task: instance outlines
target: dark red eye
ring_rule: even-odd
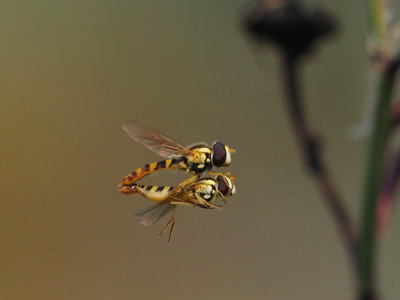
[[[212,147],[213,153],[212,161],[213,165],[218,166],[220,166],[224,165],[226,158],[226,150],[225,145],[220,142],[215,142]]]
[[[218,175],[220,176],[217,176],[216,180],[218,184],[218,189],[224,196],[228,194],[230,191],[229,187],[223,177],[224,176]]]

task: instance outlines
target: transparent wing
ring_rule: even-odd
[[[149,226],[154,224],[155,223],[162,217],[169,212],[175,211],[176,205],[172,204],[169,202],[160,202],[162,203],[157,203],[157,204],[147,208],[135,214],[138,220],[138,223],[145,226]]]
[[[143,144],[145,146],[159,155],[166,158],[175,158],[189,154],[191,150],[181,145],[157,130],[143,125],[133,121],[129,121],[124,123],[122,127],[128,134],[132,139]]]
[[[205,142],[198,142],[194,143],[191,144],[187,145],[186,144],[186,148],[190,149],[191,148],[195,146],[200,146],[198,145],[204,146],[210,148],[209,144]]]

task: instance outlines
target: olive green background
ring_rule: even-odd
[[[282,100],[279,63],[275,51],[254,45],[241,31],[239,21],[248,1],[158,1],[7,1],[0,4],[0,79],[1,195],[0,299],[7,299],[353,299],[355,286],[338,233],[313,183],[306,174],[287,121]],[[349,132],[362,118],[367,99],[372,96],[365,46],[366,31],[365,8],[362,1],[326,1],[325,5],[339,16],[341,23],[340,34],[322,45],[303,70],[307,107],[312,124],[322,136],[330,168],[353,216],[358,218],[366,139],[350,139]],[[121,130],[121,123],[130,119],[158,128],[185,145],[200,141],[212,142],[217,139],[237,149],[230,171],[236,175],[237,194],[221,212],[184,207],[178,209],[172,245],[156,237],[167,220],[163,219],[151,228],[137,225],[134,213],[152,203],[138,196],[124,196],[118,192],[117,185],[124,175],[145,163],[160,160],[158,156],[132,140]],[[400,298],[400,261],[399,218],[395,218],[390,229],[381,242],[379,266],[379,282],[387,299]],[[176,184],[186,176],[175,172],[166,172],[143,181],[155,184]]]

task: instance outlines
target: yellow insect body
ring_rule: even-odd
[[[234,194],[236,189],[233,183],[234,177],[230,175],[217,174],[215,178],[205,178],[191,177],[180,184],[176,187],[164,186],[152,186],[140,185],[133,183],[130,187],[130,193],[140,194],[150,200],[158,202],[157,204],[146,209],[136,214],[140,224],[148,226],[153,224],[168,212],[172,212],[172,216],[160,235],[165,232],[169,225],[171,225],[170,233],[168,241],[170,241],[171,236],[175,222],[174,211],[178,205],[191,206],[197,206],[203,208],[215,208],[219,209],[220,207],[213,204],[219,194],[226,204],[226,197]]]
[[[135,122],[129,121],[124,124],[123,128],[133,140],[141,143],[146,147],[165,158],[165,160],[146,164],[125,176],[120,183],[118,188],[124,194],[139,194],[150,200],[157,202],[154,206],[148,208],[136,214],[140,224],[145,225],[152,225],[167,213],[172,212],[172,216],[160,235],[171,225],[169,241],[175,224],[174,211],[178,205],[194,206],[217,209],[221,207],[213,204],[218,195],[227,203],[226,197],[235,194],[235,187],[233,183],[234,177],[228,174],[210,172],[213,166],[220,167],[229,166],[231,162],[231,154],[236,151],[217,141],[210,147],[201,143],[191,147],[185,147],[158,131]],[[150,174],[167,169],[174,169],[191,173],[191,177],[174,188],[170,186],[142,185],[136,184],[137,181]],[[215,175],[215,178],[199,178],[207,170],[211,176]]]
[[[158,131],[135,122],[129,121],[124,124],[123,128],[133,140],[141,143],[161,156],[168,159],[148,164],[147,164],[126,175],[120,183],[119,188],[122,193],[128,194],[132,191],[129,187],[131,184],[152,173],[167,169],[174,169],[189,172],[195,175],[200,175],[204,172],[210,170],[214,165],[218,167],[227,166],[231,164],[231,154],[236,151],[219,142],[215,142],[211,147],[199,144],[189,148],[185,147]]]

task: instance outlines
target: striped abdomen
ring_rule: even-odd
[[[187,170],[187,168],[184,163],[183,159],[170,159],[147,164],[137,169],[124,177],[119,186],[120,189],[126,185],[130,185],[133,183],[150,174],[156,172],[166,169],[170,169]]]
[[[150,200],[159,202],[164,200],[167,199],[170,193],[174,188],[175,187],[168,186],[144,185],[140,185],[133,183],[130,187],[130,193],[140,194]]]

